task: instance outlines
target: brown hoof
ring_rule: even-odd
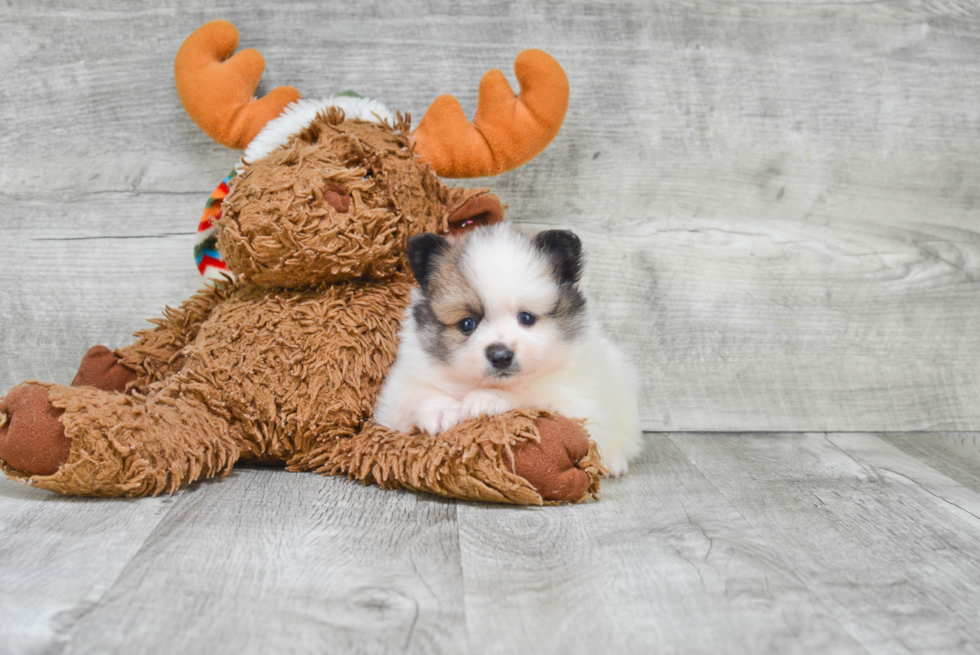
[[[137,379],[137,374],[122,364],[116,356],[105,346],[98,345],[90,348],[86,353],[80,363],[77,374],[71,384],[72,387],[87,386],[110,392],[125,392],[129,383]]]
[[[51,405],[48,400],[48,388],[38,385],[21,385],[11,390],[6,397],[0,399],[0,458],[10,467],[20,472],[32,475],[52,475],[69,459],[71,441],[65,436],[64,427],[59,420],[64,411]]]
[[[513,448],[515,474],[527,480],[545,500],[562,501],[574,501],[584,496],[591,483],[591,477],[575,466],[589,452],[588,435],[579,425],[562,416],[540,417],[536,423],[540,438],[540,443],[528,441],[516,444]]]

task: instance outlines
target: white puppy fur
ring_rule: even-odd
[[[572,232],[552,230],[531,238],[505,223],[474,230],[464,237],[445,239],[429,233],[412,239],[408,253],[419,287],[413,291],[411,303],[401,327],[397,358],[385,381],[375,410],[375,420],[382,425],[407,432],[416,427],[433,435],[469,418],[502,413],[518,407],[540,408],[583,419],[605,465],[613,475],[623,474],[642,446],[638,412],[638,377],[629,360],[603,333],[577,286],[583,262],[580,242]]]

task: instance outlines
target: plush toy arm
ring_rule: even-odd
[[[231,281],[226,279],[207,287],[187,300],[177,309],[167,307],[164,311],[164,318],[150,320],[156,327],[136,332],[137,342],[113,351],[122,364],[136,373],[137,379],[130,387],[143,392],[150,384],[164,379],[181,368],[183,360],[181,350],[195,338],[201,325],[209,316],[213,308],[231,294],[238,287]]]
[[[417,432],[406,434],[385,428],[368,421],[361,432],[349,438],[329,439],[298,461],[290,462],[290,469],[312,470],[329,475],[343,475],[387,488],[405,488],[474,501],[538,505],[550,502],[577,502],[597,494],[603,471],[594,446],[581,427],[567,419],[539,411],[517,410],[509,413],[467,421],[446,432],[433,436]]]

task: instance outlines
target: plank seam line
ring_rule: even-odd
[[[980,521],[980,517],[976,514],[956,503],[935,493],[922,484],[907,475],[884,466],[876,467],[876,468],[900,478],[906,480],[929,495],[973,517]],[[972,491],[956,482],[955,480],[949,479],[957,486],[969,491]],[[942,473],[933,469],[939,475],[943,475]],[[922,463],[923,465],[928,467],[928,464]]]
[[[107,236],[60,237],[45,237],[32,239],[30,240],[38,242],[51,241],[77,241],[100,240],[115,240],[138,239],[152,239],[165,238],[175,236],[194,236],[195,232],[170,232],[151,235],[129,235]]]
[[[72,643],[74,633],[85,617],[101,605],[103,600],[118,584],[121,579],[140,555],[146,549],[147,545],[160,528],[161,524],[175,508],[184,494],[185,489],[181,489],[170,497],[175,500],[166,511],[161,514],[157,522],[148,533],[138,549],[120,570],[111,583],[107,584],[102,594],[96,599],[82,612],[78,616],[71,626],[66,628],[63,633],[66,638],[63,646],[58,652],[64,652]],[[119,499],[110,499],[110,502],[117,501]]]
[[[462,545],[460,504],[458,499],[451,499],[453,507],[457,532],[457,546],[459,555],[458,559],[460,572],[462,619],[465,635],[465,653],[471,653],[469,628],[468,619],[468,613],[466,585],[466,570]]]
[[[851,637],[856,645],[869,655],[873,652],[852,632],[830,608],[819,593],[813,590],[801,576],[783,557],[783,551],[772,544],[765,534],[754,525],[715,484],[687,455],[671,438],[671,434],[682,435],[686,433],[672,432],[663,435],[675,449],[705,481],[732,509],[752,530],[759,539],[768,546],[773,554],[777,557],[787,575],[800,584],[806,591],[809,599],[823,611],[821,618],[836,623],[840,629]],[[766,434],[764,433],[742,433],[746,434]],[[709,432],[702,432],[701,434],[712,434]]]

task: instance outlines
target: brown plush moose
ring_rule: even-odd
[[[484,76],[473,124],[451,96],[437,98],[413,133],[407,117],[364,113],[376,105],[334,99],[318,103],[300,99],[297,90],[281,86],[258,101],[252,97],[265,64],[260,54],[249,49],[234,55],[239,35],[232,24],[217,20],[198,29],[182,44],[175,61],[176,88],[188,113],[204,131],[225,146],[247,148],[218,220],[218,247],[235,277],[216,282],[137,334],[137,342],[113,352],[99,345],[88,351],[71,386],[34,382],[15,387],[0,402],[0,464],[9,477],[68,495],[137,496],[171,492],[203,476],[226,475],[237,461],[283,462],[289,470],[341,474],[364,481],[468,499],[529,504],[580,500],[596,492],[603,472],[596,452],[580,423],[548,412],[523,410],[471,420],[439,435],[397,433],[371,422],[375,400],[397,350],[397,328],[414,282],[405,251],[409,237],[502,220],[504,207],[488,190],[448,188],[435,176],[468,177],[498,174],[536,157],[558,132],[567,106],[568,83],[559,65],[542,51],[524,51],[514,65],[522,89],[516,97],[498,70]]]

